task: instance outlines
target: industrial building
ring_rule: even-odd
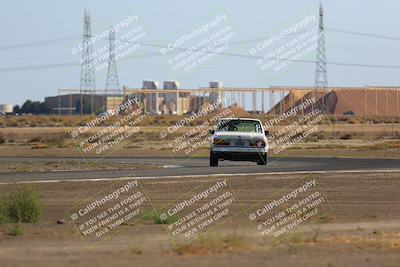
[[[92,107],[98,112],[103,112],[115,108],[122,103],[125,97],[135,97],[141,102],[139,106],[149,115],[163,114],[168,115],[179,115],[197,112],[206,104],[210,103],[221,102],[221,107],[237,106],[254,113],[281,114],[309,98],[315,98],[316,104],[309,108],[321,107],[326,114],[338,115],[385,116],[395,116],[399,114],[400,108],[399,92],[400,88],[396,87],[333,87],[325,88],[303,87],[290,87],[280,86],[265,88],[240,88],[224,87],[221,81],[211,81],[209,86],[196,89],[181,89],[178,81],[163,81],[163,89],[159,89],[159,82],[152,80],[145,80],[141,89],[137,89],[124,87],[123,92],[116,94],[100,94],[94,95],[82,94],[62,94],[58,96],[46,97],[45,102],[56,114],[79,114],[81,96],[85,113],[91,113]],[[303,112],[310,112],[309,109]]]
[[[112,109],[116,107],[122,103],[124,98],[123,95],[105,95],[101,94],[97,95],[81,94],[76,93],[74,94],[64,94],[45,98],[45,105],[51,109],[53,113],[62,115],[69,114],[79,114],[80,110],[81,102],[83,103],[83,113],[103,112]]]

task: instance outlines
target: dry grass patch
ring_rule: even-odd
[[[387,250],[391,250],[400,251],[400,232],[393,232],[381,233],[377,233],[369,236],[357,236],[353,235],[343,236],[337,236],[325,238],[321,241],[328,244],[348,244],[356,247],[360,249],[368,249]]]
[[[200,235],[198,240],[183,246],[174,249],[174,252],[180,255],[206,255],[219,254],[231,252],[243,252],[247,251],[251,248],[250,243],[247,242],[244,236],[236,233],[222,235],[214,232]]]

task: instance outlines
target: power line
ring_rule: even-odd
[[[73,62],[67,62],[50,64],[23,66],[4,68],[0,68],[0,72],[28,71],[40,70],[61,68],[77,66],[81,66],[79,62],[71,61]],[[400,69],[400,66],[373,65],[359,64],[346,63],[334,62],[328,62],[328,64],[340,66],[362,67],[379,68],[383,68]],[[144,58],[159,55],[158,53],[150,53],[145,55],[129,56],[121,59],[121,61],[124,61],[139,58]],[[352,72],[353,73],[361,73],[372,74],[376,73],[385,74],[395,74],[399,72],[386,72],[364,71],[365,72],[359,71]],[[164,64],[146,64],[152,66],[168,66],[170,65]],[[332,71],[332,73],[349,73],[349,71],[338,72]],[[257,68],[248,68],[248,70],[262,70]],[[289,72],[309,72],[305,71],[286,71]],[[315,61],[307,61],[306,63],[315,63]],[[143,65],[143,63],[139,63],[137,64]],[[238,68],[236,69],[240,70],[243,68]],[[234,68],[228,67],[233,70]]]
[[[355,67],[376,68],[381,68],[400,69],[400,66],[396,65],[375,65],[369,64],[353,63],[337,62],[333,62],[331,61],[326,63],[330,65],[347,66]],[[260,59],[273,60],[284,61],[288,61],[288,58],[265,57],[256,56],[252,55],[240,54],[224,52],[221,52],[217,55],[222,55],[229,56],[245,58]],[[167,48],[167,46],[156,44],[140,42],[140,44],[147,46],[150,46],[160,48]],[[291,60],[292,62],[305,63],[314,64],[317,62],[313,60],[304,60],[298,59],[296,60]],[[202,50],[199,49],[192,49],[180,47],[175,49],[179,50],[197,52]],[[208,53],[213,53],[212,51]]]
[[[58,68],[74,66],[80,66],[79,62],[72,61],[74,62],[69,62],[39,65],[21,66],[5,68],[0,68],[0,72],[26,71],[33,70],[38,70]],[[364,68],[392,69],[400,69],[400,65],[382,65],[364,64],[354,63],[336,62],[327,62],[328,65],[339,66],[359,67]],[[122,60],[129,60],[137,58],[142,58],[154,56],[166,56],[160,54],[154,53],[150,53],[146,55],[129,56],[121,59]],[[245,58],[261,59],[261,57],[246,55],[230,53],[218,53],[226,56],[233,56]],[[293,62],[310,64],[314,64],[317,62],[313,60],[293,60]],[[278,58],[266,58],[269,59],[273,59],[282,61],[286,61],[288,59]]]
[[[0,46],[0,50],[6,50],[21,49],[38,46],[47,45],[61,42],[71,40],[78,40],[83,37],[79,35],[73,35],[71,36],[67,36],[58,38],[41,40],[39,41],[24,43],[15,44],[3,46]],[[264,36],[262,37],[258,37],[250,39],[234,42],[230,43],[230,45],[236,45],[254,42],[258,41],[262,41],[268,37]],[[290,35],[299,34],[303,32],[298,32],[296,33],[292,33],[288,35]],[[108,40],[108,38],[100,38],[98,39]]]
[[[67,67],[76,65],[80,64],[76,62],[65,62],[63,63],[47,64],[41,65],[21,66],[5,68],[0,68],[0,72],[24,71],[29,70],[49,69],[54,68]],[[365,64],[357,63],[335,62],[331,61],[326,63],[335,66],[347,66],[352,67],[373,68],[377,68],[396,69],[400,69],[400,65],[383,65]],[[219,52],[218,55],[244,58],[255,59],[277,60],[280,61],[288,61],[288,58],[262,57],[253,55],[241,54],[225,52]],[[156,56],[163,56],[168,55],[168,53],[164,55],[160,53],[150,53],[146,55],[141,55],[131,56],[123,58],[125,60],[137,58],[142,58]],[[168,48],[167,46],[159,44],[143,42],[129,42],[132,43],[137,43],[145,46],[157,48]],[[299,59],[295,60],[290,60],[293,62],[310,64],[314,64],[317,62],[313,60],[306,60]],[[196,52],[200,51],[200,49],[194,49],[179,47],[174,49],[176,50]],[[385,38],[389,38],[388,36],[383,36],[373,35],[374,37]],[[176,51],[172,51],[170,54],[178,52]],[[207,53],[215,53],[211,51]],[[368,34],[369,37],[372,34]],[[389,37],[394,38],[396,37]]]
[[[21,71],[40,70],[48,69],[59,68],[74,66],[80,66],[80,63],[75,61],[73,62],[56,63],[52,64],[35,65],[21,66],[5,68],[0,68],[0,72],[6,72]]]
[[[70,40],[75,40],[81,38],[81,36],[66,36],[68,37],[63,37],[54,39],[50,39],[39,41],[27,43],[16,44],[4,46],[0,46],[0,50],[8,50],[25,48],[45,45],[57,43]]]
[[[389,40],[400,41],[400,37],[388,36],[376,34],[367,33],[350,31],[346,30],[334,29],[328,29],[327,27],[326,31],[334,32],[347,34],[360,36],[376,38],[385,39]]]
[[[23,71],[40,70],[58,68],[68,67],[75,66],[81,66],[80,62],[74,61],[69,61],[71,62],[55,63],[50,64],[32,65],[20,66],[14,67],[0,68],[0,72],[4,72]],[[151,53],[139,55],[127,56],[121,59],[122,60],[127,60],[139,58],[145,58],[155,56],[160,56],[159,52],[155,53]]]
[[[45,45],[62,42],[63,41],[73,40],[77,40],[82,37],[78,35],[72,35],[74,36],[69,36],[52,39],[48,39],[39,41],[26,43],[16,44],[4,46],[0,46],[0,50],[6,50],[26,48],[31,47]],[[339,29],[329,28],[325,28],[326,31],[354,35],[368,37],[377,38],[396,41],[400,41],[400,37],[383,35],[370,33],[351,31]],[[229,45],[237,45],[255,42],[265,40],[269,36],[261,36],[253,38],[229,43]],[[303,33],[304,31],[300,32],[290,34],[290,35],[299,34]],[[105,37],[104,40],[108,40]]]

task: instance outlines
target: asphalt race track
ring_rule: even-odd
[[[114,158],[100,159],[104,161],[121,162],[133,162],[153,165],[164,166],[162,168],[131,171],[133,170],[70,171],[15,173],[0,173],[0,182],[38,181],[57,180],[103,179],[127,177],[154,178],[158,177],[220,175],[246,175],[261,173],[278,173],[337,172],[357,172],[380,171],[400,170],[400,160],[390,159],[350,158],[301,157],[269,158],[268,166],[258,166],[254,163],[250,162],[236,162],[226,161],[220,162],[220,167],[208,167],[208,158],[151,158],[147,157],[145,158]],[[0,158],[0,161],[68,161],[74,160],[82,161],[82,158]]]

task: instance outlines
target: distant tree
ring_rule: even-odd
[[[26,100],[21,107],[20,112],[23,113],[31,113],[32,107],[32,101],[30,100]]]
[[[23,113],[42,114],[46,114],[50,113],[51,109],[49,107],[48,108],[44,102],[36,101],[26,100],[24,104],[21,107],[19,113]]]
[[[20,109],[21,109],[19,105],[15,105],[13,108],[13,113],[20,113]]]

